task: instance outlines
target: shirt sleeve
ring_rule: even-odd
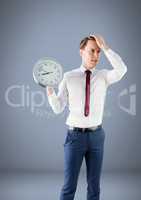
[[[105,70],[104,77],[107,83],[107,85],[109,85],[119,81],[124,76],[127,71],[127,67],[119,55],[111,49],[109,48],[108,50],[104,49],[103,50],[107,58],[111,64],[113,68],[112,70]]]
[[[65,72],[63,78],[58,87],[58,91],[57,96],[55,91],[54,89],[53,94],[49,95],[48,96],[48,101],[53,110],[55,114],[58,114],[62,112],[67,104],[68,100],[68,92],[66,82],[66,77]]]

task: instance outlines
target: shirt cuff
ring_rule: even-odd
[[[110,48],[102,48],[102,49],[105,54],[107,54],[112,51],[111,50]]]

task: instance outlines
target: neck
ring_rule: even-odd
[[[96,68],[96,65],[91,66],[91,67],[87,65],[84,61],[83,59],[82,61],[82,65],[87,69],[92,69]]]
[[[87,69],[88,70],[96,68],[96,65],[91,67],[86,65],[83,63],[82,62],[83,67]]]

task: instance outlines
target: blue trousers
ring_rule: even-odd
[[[100,127],[95,130],[83,132],[76,130],[72,130],[68,129],[67,131],[67,135],[65,139],[64,148],[64,184],[61,190],[60,199],[61,200],[74,200],[75,193],[76,191],[78,178],[83,159],[84,158],[85,158],[87,173],[87,200],[99,200],[100,198],[100,178],[102,166],[104,147],[105,134],[104,130],[101,125]]]

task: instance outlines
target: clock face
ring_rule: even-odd
[[[35,65],[33,69],[33,77],[35,81],[35,82],[44,87],[49,86],[57,86],[62,79],[62,77],[63,71],[61,66],[58,62],[51,58],[44,58],[40,60],[39,60]]]

